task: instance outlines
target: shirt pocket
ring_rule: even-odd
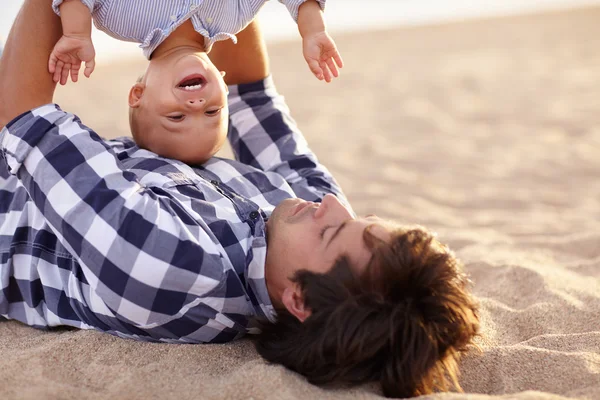
[[[146,187],[150,187],[166,189],[171,189],[180,186],[198,186],[200,179],[188,176],[188,175],[181,172],[162,172],[159,170],[152,172],[143,171],[143,174],[139,174],[139,183]]]

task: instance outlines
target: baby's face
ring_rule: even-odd
[[[223,80],[223,76],[210,61],[205,53],[197,53],[183,49],[163,56],[159,59],[151,61],[142,82],[135,85],[130,96],[130,105],[133,109],[131,123],[132,131],[137,144],[164,157],[177,159],[192,164],[204,163],[221,148],[226,138],[228,125],[227,87]]]

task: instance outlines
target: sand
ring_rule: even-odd
[[[274,77],[314,150],[339,178],[358,214],[375,213],[386,218],[429,226],[456,251],[474,280],[474,291],[482,304],[482,354],[471,354],[462,361],[462,381],[466,394],[435,394],[427,399],[600,399],[600,128],[598,117],[600,101],[600,8],[341,36],[336,37],[346,63],[342,77],[328,86],[311,78],[295,42],[270,47]],[[11,321],[0,323],[0,398],[5,399],[251,399],[376,399],[380,396],[373,385],[351,390],[318,388],[279,366],[266,365],[246,339],[226,345],[180,345],[137,343],[93,331],[61,330],[45,333]],[[59,91],[57,102],[77,114],[104,137],[127,134],[126,89],[143,68],[144,60],[99,66],[91,80]]]

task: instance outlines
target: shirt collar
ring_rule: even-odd
[[[276,321],[276,314],[266,286],[265,271],[267,246],[266,238],[265,221],[261,219],[257,224],[256,229],[256,234],[253,239],[252,246],[252,257],[247,267],[245,272],[248,290],[252,302],[258,316],[264,318],[273,323]]]

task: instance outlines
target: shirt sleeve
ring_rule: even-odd
[[[52,7],[54,12],[59,16],[60,16],[60,6],[63,2],[65,0],[52,0]],[[90,14],[92,14],[94,9],[94,6],[96,2],[96,0],[79,0],[85,5],[86,5],[90,12]]]
[[[283,97],[277,92],[271,76],[254,83],[230,86],[229,100],[230,122],[228,137],[237,160],[267,172],[276,173],[283,177],[292,188],[297,196],[306,200],[319,201],[328,193],[334,194],[350,209],[350,205],[338,183],[328,169],[318,161],[292,117]]]
[[[306,1],[316,1],[314,0],[279,0],[279,2],[285,5],[295,22],[297,22],[298,18],[298,11],[300,6]],[[325,7],[326,0],[316,0],[322,10],[324,11]]]
[[[227,328],[216,319],[218,309],[210,315],[197,310],[212,304],[203,300],[222,292],[224,268],[218,247],[209,236],[209,230],[204,221],[192,217],[182,202],[174,195],[158,187],[144,187],[132,172],[123,170],[112,148],[74,115],[64,112],[56,105],[50,104],[22,114],[0,131],[0,150],[10,173],[18,178],[58,239],[69,251],[77,262],[75,275],[91,287],[103,305],[87,304],[94,311],[109,309],[118,320],[152,335],[156,334],[155,339],[172,338],[186,335],[176,330],[198,329],[200,324],[208,329]],[[182,320],[186,320],[187,328],[181,328]],[[122,324],[115,323],[119,330]]]

